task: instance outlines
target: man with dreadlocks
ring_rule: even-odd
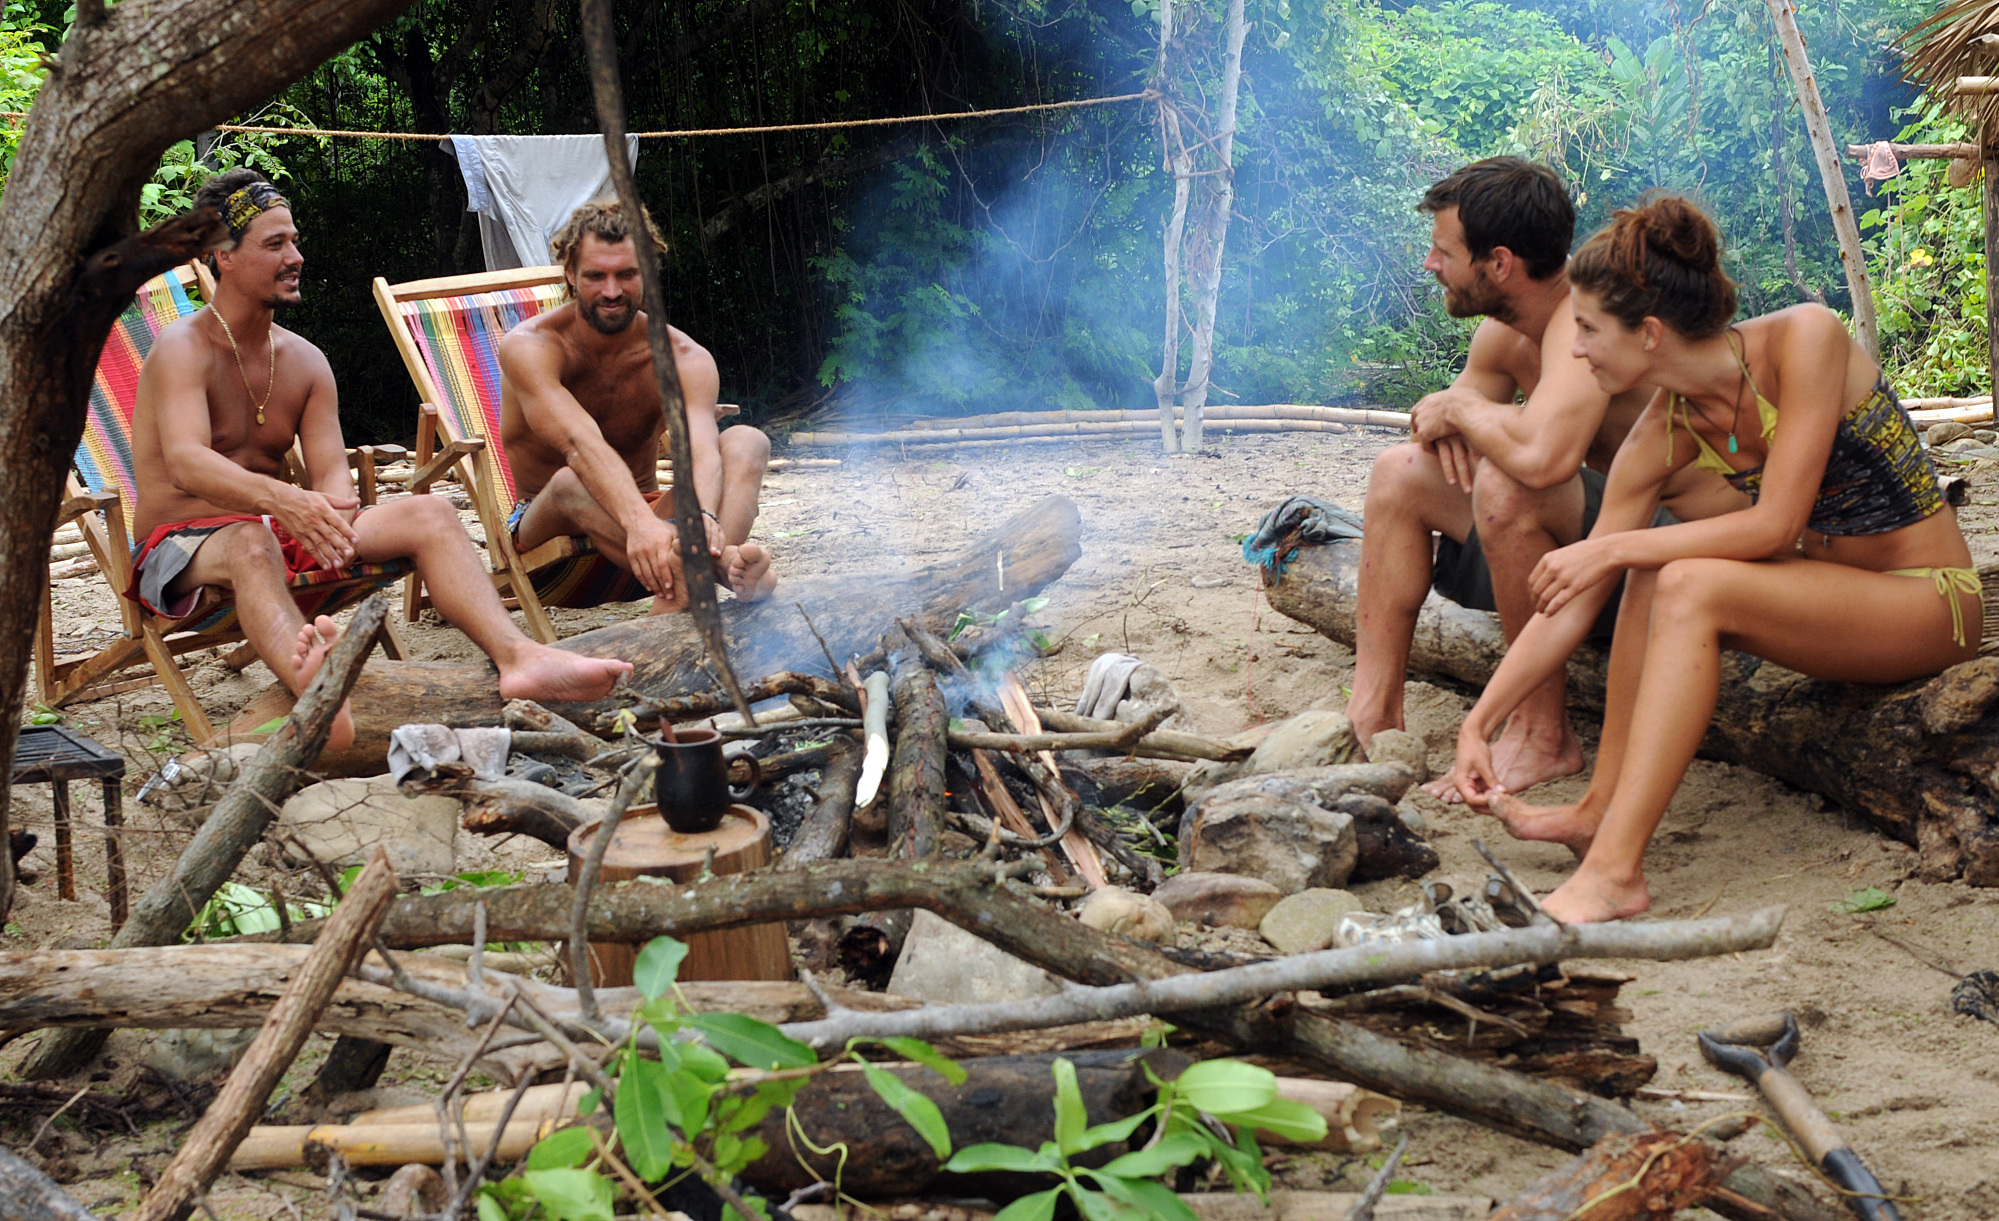
[[[631,666],[621,661],[593,659],[537,644],[514,626],[449,502],[438,496],[408,496],[362,511],[349,473],[333,375],[320,349],[274,323],[276,307],[299,302],[302,259],[287,199],[252,169],[235,169],[209,178],[194,201],[224,218],[232,241],[211,257],[217,285],[211,304],[161,331],[142,369],[132,423],[136,552],[130,598],[169,618],[189,613],[204,585],[232,590],[245,637],[287,688],[300,693],[340,634],[330,617],[307,624],[289,593],[290,579],[306,571],[412,559],[444,617],[469,635],[497,664],[502,697],[540,700],[587,700],[605,697]],[[288,481],[286,456],[296,442],[306,458],[306,486]],[[335,751],[352,742],[354,729],[343,707],[328,744]]]
[[[572,301],[522,322],[501,340],[502,436],[521,498],[508,523],[522,552],[558,537],[586,534],[606,559],[629,574],[630,592],[605,594],[605,601],[630,600],[649,590],[655,614],[687,606],[672,500],[658,489],[657,465],[664,421],[641,302],[640,268],[628,220],[617,203],[591,202],[580,207],[551,241],[552,256],[563,266]],[[674,473],[692,482],[703,510],[702,525],[717,574],[741,600],[768,598],[777,581],[767,550],[749,540],[771,448],[766,435],[751,426],[718,427],[719,372],[711,354],[678,329],[669,328],[686,411],[691,471]],[[666,246],[646,216],[657,251]]]

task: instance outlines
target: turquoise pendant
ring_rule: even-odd
[[[1728,449],[1731,454],[1739,453],[1739,445],[1736,437],[1731,433],[1728,442]]]

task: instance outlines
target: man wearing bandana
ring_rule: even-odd
[[[289,580],[304,571],[412,559],[443,616],[470,636],[497,664],[501,696],[545,701],[601,699],[631,667],[625,662],[587,658],[535,643],[512,623],[448,500],[433,496],[400,497],[362,512],[349,474],[332,371],[319,348],[274,323],[275,308],[301,300],[298,234],[286,199],[255,171],[239,168],[208,178],[194,202],[223,216],[232,241],[211,256],[218,286],[210,305],[162,330],[141,372],[132,425],[136,539],[134,578],[126,596],[169,617],[189,613],[204,585],[232,590],[243,632],[260,657],[290,690],[301,693],[339,634],[329,617],[307,624],[290,596]],[[308,472],[304,487],[287,481],[286,455],[297,441]],[[343,707],[328,745],[337,751],[352,741],[353,725]]]

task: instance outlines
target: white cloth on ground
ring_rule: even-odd
[[[399,784],[412,771],[434,772],[440,764],[462,762],[471,767],[478,779],[497,780],[505,776],[512,732],[505,728],[472,727],[456,729],[439,724],[414,723],[396,727],[391,733],[387,759],[390,773]]]
[[[524,136],[453,136],[445,145],[457,158],[467,189],[468,209],[478,214],[487,271],[549,263],[549,241],[581,204],[614,195],[604,138],[600,135]],[[636,166],[638,151],[637,137],[626,137],[630,164]]]

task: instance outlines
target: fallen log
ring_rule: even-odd
[[[1671,1221],[1681,1210],[1694,1207],[1713,1195],[1740,1159],[1726,1157],[1712,1144],[1671,1131],[1634,1135],[1621,1133],[1606,1137],[1570,1163],[1538,1179],[1510,1203],[1490,1215],[1487,1221],[1567,1221],[1578,1217],[1594,1221]]]
[[[341,900],[322,935],[276,1001],[259,1032],[213,1102],[187,1136],[180,1149],[131,1217],[136,1221],[185,1221],[265,1108],[271,1092],[306,1043],[319,1017],[352,967],[365,952],[376,924],[398,887],[385,850],[379,847]]]
[[[784,596],[757,603],[730,601],[721,608],[728,654],[744,680],[781,671],[815,672],[825,669],[821,648],[797,609],[802,603],[835,657],[868,653],[897,615],[908,615],[933,630],[947,631],[962,611],[995,613],[1055,582],[1080,555],[1081,520],[1072,501],[1053,495],[1015,516],[953,558],[900,575],[869,574],[788,582]],[[377,661],[369,666],[351,693],[357,740],[350,750],[322,757],[319,768],[328,774],[379,774],[391,729],[412,720],[464,726],[500,724],[503,708],[493,668],[487,663]],[[632,620],[572,636],[558,646],[587,656],[621,658],[635,665],[628,686],[656,700],[708,692],[715,684],[704,668],[705,648],[687,615],[667,615]],[[291,705],[288,694],[276,686],[255,697],[230,725],[228,735],[242,741]],[[597,726],[599,716],[632,703],[628,695],[590,703],[549,702],[550,710],[582,726]]]
[[[284,803],[299,787],[322,752],[336,714],[367,659],[386,617],[387,600],[377,593],[364,602],[283,725],[271,736],[220,798],[167,876],[154,884],[135,903],[126,922],[112,937],[113,948],[171,945],[177,943],[203,907],[264,835]],[[27,1081],[66,1076],[83,1066],[102,1049],[105,1035],[94,1032],[52,1032],[16,1072]]]
[[[450,796],[464,803],[462,825],[465,830],[488,836],[518,834],[530,837],[566,853],[570,833],[583,822],[602,817],[601,803],[594,808],[560,791],[538,783],[508,778],[488,781],[469,776],[441,776],[431,780],[402,786],[405,792]]]
[[[1721,694],[1699,753],[1704,757],[1746,766],[1826,797],[1894,838],[1919,848],[1922,877],[1935,882],[1961,878],[1975,886],[1999,885],[1999,656],[1984,655],[1999,647],[1999,615],[1987,615],[1982,655],[1926,681],[1883,687],[1839,684],[1812,679],[1739,652],[1724,652]],[[1300,547],[1281,579],[1265,576],[1265,594],[1274,609],[1350,647],[1354,638],[1358,542]],[[1419,615],[1410,666],[1482,686],[1505,654],[1497,617],[1458,606],[1432,594]],[[1607,652],[1586,643],[1568,663],[1571,703],[1600,715],[1606,681]],[[1999,566],[1980,569],[1989,605]]]
[[[772,1199],[839,1175],[842,1192],[870,1199],[915,1195],[934,1187],[956,1197],[1010,1198],[1044,1186],[1035,1176],[990,1174],[942,1176],[942,1164],[929,1144],[886,1103],[859,1072],[835,1072],[814,1076],[793,1101],[797,1121],[810,1141],[821,1148],[844,1143],[845,1151],[819,1154],[789,1139],[786,1114],[774,1110],[755,1131],[771,1150],[741,1173],[744,1180]],[[990,1142],[1036,1148],[1055,1137],[1053,1055],[1000,1057],[963,1062],[967,1080],[956,1087],[927,1067],[888,1068],[904,1085],[937,1103],[955,1148]],[[1070,1052],[1089,1124],[1107,1123],[1136,1113],[1151,1104],[1152,1089],[1144,1074],[1143,1061],[1188,1063],[1178,1052]],[[1072,1165],[1101,1165],[1123,1151],[1120,1141],[1079,1156]]]
[[[1200,1221],[1350,1221],[1361,1194],[1272,1189],[1267,1206],[1250,1194],[1213,1192],[1180,1194],[1180,1198]],[[1374,1209],[1374,1221],[1484,1221],[1492,1205],[1491,1197],[1462,1195],[1392,1195],[1381,1198]],[[793,1210],[799,1221],[809,1220]]]

